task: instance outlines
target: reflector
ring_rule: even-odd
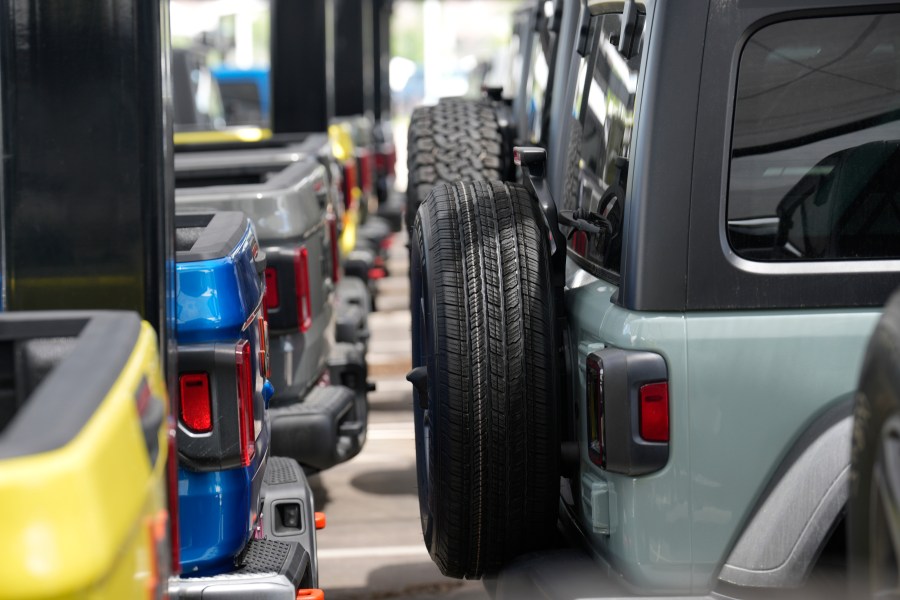
[[[280,305],[280,299],[278,287],[278,279],[277,272],[274,267],[267,267],[265,270],[265,284],[266,288],[265,295],[265,305],[268,310],[277,309]]]
[[[644,440],[652,442],[669,442],[668,387],[667,381],[643,385],[640,389],[640,434]]]
[[[212,431],[211,400],[209,386],[209,378],[207,373],[186,373],[179,375],[180,406],[181,419],[187,428],[196,433],[206,433]]]
[[[255,434],[253,405],[254,393],[254,377],[250,344],[245,340],[241,340],[236,347],[236,367],[238,398],[238,405],[240,421],[239,426],[239,436],[241,448],[242,466],[250,466],[255,450]]]
[[[295,285],[297,304],[297,317],[299,329],[302,333],[308,331],[312,323],[311,304],[311,293],[309,280],[308,253],[306,247],[302,247],[296,251],[294,263],[295,277]]]

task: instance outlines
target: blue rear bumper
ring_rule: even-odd
[[[252,467],[209,472],[194,472],[179,466],[178,479],[179,501],[179,521],[182,571],[185,576],[198,575],[211,575],[232,570],[234,557],[248,540],[251,525],[248,521],[248,507],[250,503]]]

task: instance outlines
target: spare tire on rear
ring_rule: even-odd
[[[515,555],[545,547],[554,537],[558,511],[559,473],[558,384],[560,380],[559,333],[553,329],[557,308],[553,300],[547,230],[536,203],[520,185],[478,181],[436,186],[421,207],[412,230],[411,247],[413,362],[414,402],[420,511],[425,542],[434,561],[446,576],[472,578],[494,574]]]
[[[504,156],[511,152],[504,152],[504,139],[496,108],[489,99],[445,98],[436,105],[416,108],[412,114],[408,131],[408,145],[407,226],[411,227],[419,206],[434,186],[443,183],[449,184],[459,180],[481,180],[502,179],[506,169]]]

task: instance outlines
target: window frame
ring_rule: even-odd
[[[736,90],[740,58],[747,41],[759,30],[775,23],[797,19],[898,12],[897,5],[886,0],[877,0],[863,7],[848,7],[840,0],[817,0],[814,6],[802,0],[787,0],[775,7],[763,0],[753,0],[744,3],[730,15],[708,11],[693,159],[688,255],[688,270],[685,310],[836,308],[882,306],[893,290],[900,285],[900,259],[821,260],[796,262],[760,262],[743,258],[735,253],[728,240],[727,209]]]
[[[725,190],[725,217],[724,228],[725,240],[732,252],[739,258],[753,263],[768,264],[803,264],[832,262],[875,261],[900,261],[900,256],[879,258],[863,258],[848,256],[825,258],[770,258],[764,259],[747,256],[748,248],[741,248],[732,241],[731,236],[732,230],[729,219],[729,211],[736,208],[732,194],[734,163],[740,156],[735,156],[734,137],[739,100],[737,92],[741,79],[741,65],[750,43],[761,32],[773,26],[804,21],[813,21],[817,19],[836,19],[841,17],[824,14],[817,14],[810,16],[775,20],[755,27],[743,37],[737,56],[737,63],[735,71],[733,102],[731,107],[730,118],[731,133],[729,137],[727,154],[728,158],[727,179],[727,186]],[[890,14],[900,18],[900,10],[893,12],[870,12],[862,11],[852,14],[841,15],[845,18],[870,17],[879,14]],[[826,136],[818,137],[812,143],[833,139]],[[856,133],[864,129],[858,129],[844,133]],[[817,272],[817,269],[802,269],[808,272]],[[786,146],[783,150],[791,150],[794,146]],[[822,157],[820,161],[830,157],[834,153]],[[851,150],[849,146],[838,151]],[[896,68],[900,69],[900,57]],[[900,108],[892,112],[900,112]],[[776,214],[770,216],[777,218]],[[755,217],[761,219],[767,217]]]

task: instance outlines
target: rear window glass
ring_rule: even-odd
[[[565,193],[562,204],[563,210],[575,210],[577,215],[599,230],[572,230],[568,232],[568,244],[572,252],[586,261],[591,269],[599,276],[615,280],[620,270],[627,171],[635,122],[635,106],[643,44],[643,16],[639,17],[633,53],[626,57],[619,52],[615,43],[622,29],[622,15],[608,14],[593,18],[590,32],[591,52],[579,65],[570,141],[567,151],[567,168]]]
[[[740,255],[751,260],[770,261],[828,260],[900,257],[900,14],[879,14],[794,20],[765,27],[751,36],[741,55],[736,92],[727,209],[727,229],[730,245]]]
[[[546,18],[541,18],[539,30],[533,37],[533,41],[528,87],[526,111],[528,122],[528,137],[531,144],[541,144],[544,126],[544,111],[549,77],[550,34],[547,30]]]

